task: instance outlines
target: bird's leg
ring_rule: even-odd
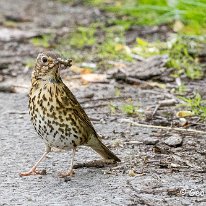
[[[44,153],[41,157],[35,164],[28,172],[22,172],[18,175],[23,176],[37,175],[37,174],[41,175],[42,174],[41,171],[36,170],[36,169],[39,164],[46,156],[51,150],[51,148],[47,147],[45,152]]]
[[[74,164],[74,159],[76,151],[76,148],[73,148],[72,155],[71,164],[70,165],[70,169],[66,172],[60,173],[59,175],[60,177],[73,176],[74,174],[73,168]]]

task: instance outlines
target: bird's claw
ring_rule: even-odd
[[[37,175],[46,175],[46,170],[45,169],[43,170],[39,170],[33,169],[27,172],[22,172],[19,174],[21,177],[24,176]]]

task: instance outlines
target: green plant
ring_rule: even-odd
[[[179,95],[183,95],[186,94],[187,88],[184,84],[182,84],[175,89],[175,93]]]
[[[42,37],[35,37],[31,39],[31,43],[35,46],[38,46],[47,48],[51,46],[51,41],[53,38],[53,36],[49,34],[45,34],[45,35],[40,36]]]
[[[116,1],[102,0],[86,0],[82,2],[89,6],[96,6],[103,10],[107,12],[113,13],[115,17],[110,20],[110,23],[123,26],[126,30],[127,29],[134,25],[151,25],[170,24],[172,27],[176,21],[182,22],[182,28],[178,31],[182,33],[193,34],[200,34],[205,32],[206,28],[206,14],[205,10],[206,8],[206,4],[205,0],[175,0],[171,1],[167,0],[126,0],[128,1],[120,0]]]
[[[200,64],[196,61],[196,56],[194,56],[198,54],[197,48],[198,46],[198,39],[191,39],[191,37],[183,36],[181,36],[177,38],[177,40],[173,43],[172,48],[168,50],[169,58],[167,62],[167,67],[171,67],[176,69],[175,74],[175,76],[180,76],[184,74],[191,79],[198,79],[202,78],[203,74],[202,68]]]
[[[63,39],[62,39],[61,43],[64,44],[68,44],[78,49],[81,49],[87,46],[93,46],[96,42],[95,31],[96,33],[96,28],[91,26],[92,27],[78,27],[77,30],[67,37]]]
[[[148,42],[145,40],[138,38],[137,39],[137,45],[136,45],[132,48],[132,52],[139,55],[144,57],[148,57],[161,54],[166,54],[168,55],[168,59],[166,63],[166,66],[170,68],[174,68],[175,69],[173,75],[175,77],[186,76],[191,79],[199,79],[203,77],[203,70],[201,65],[198,61],[198,55],[205,46],[206,44],[206,38],[202,37],[190,36],[182,36],[178,35],[177,37],[167,42]]]
[[[98,57],[101,59],[109,59],[111,60],[120,59],[128,61],[131,61],[132,59],[131,55],[130,50],[125,44],[124,31],[122,27],[118,27],[117,26],[113,27],[105,28],[103,29],[104,33],[104,39],[102,43],[97,46],[98,53]]]
[[[181,106],[183,106],[191,110],[194,114],[199,116],[204,119],[206,118],[206,100],[203,100],[199,93],[195,94],[193,98],[180,97],[178,97],[186,103],[181,104]]]
[[[111,114],[115,114],[118,111],[120,111],[125,114],[130,115],[138,114],[138,108],[139,110],[138,106],[135,106],[132,102],[130,103],[119,105],[115,105],[112,103],[109,104],[109,107]]]
[[[161,54],[168,53],[168,47],[167,42],[149,42],[143,39],[139,38],[136,39],[137,44],[133,47],[132,52],[139,55],[147,58],[148,57]]]
[[[138,112],[138,107],[131,103],[132,104],[125,104],[120,107],[120,110],[124,113],[128,115],[131,115],[139,113]]]

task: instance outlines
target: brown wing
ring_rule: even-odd
[[[73,106],[72,107],[73,111],[76,116],[77,117],[84,123],[86,124],[87,128],[88,129],[94,132],[94,133],[98,138],[98,136],[89,118],[84,110],[81,106],[76,98],[66,85],[65,86],[64,82],[62,88],[66,95],[66,97],[63,97],[65,104]]]
[[[105,159],[111,159],[115,161],[120,162],[121,160],[112,152],[102,143],[98,137],[98,135],[95,130],[90,120],[84,110],[79,103],[75,97],[69,89],[65,84],[62,85],[63,93],[64,93],[66,97],[61,97],[64,99],[64,103],[67,105],[70,105],[73,110],[73,111],[77,118],[79,118],[82,123],[87,127],[86,129],[92,132],[93,132],[94,135],[91,142],[87,145],[89,146],[93,149]]]

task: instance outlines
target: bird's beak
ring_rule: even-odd
[[[61,67],[61,68],[65,68],[73,66],[72,65],[72,59],[68,59],[66,60],[59,58],[57,58],[57,62],[60,63]]]

